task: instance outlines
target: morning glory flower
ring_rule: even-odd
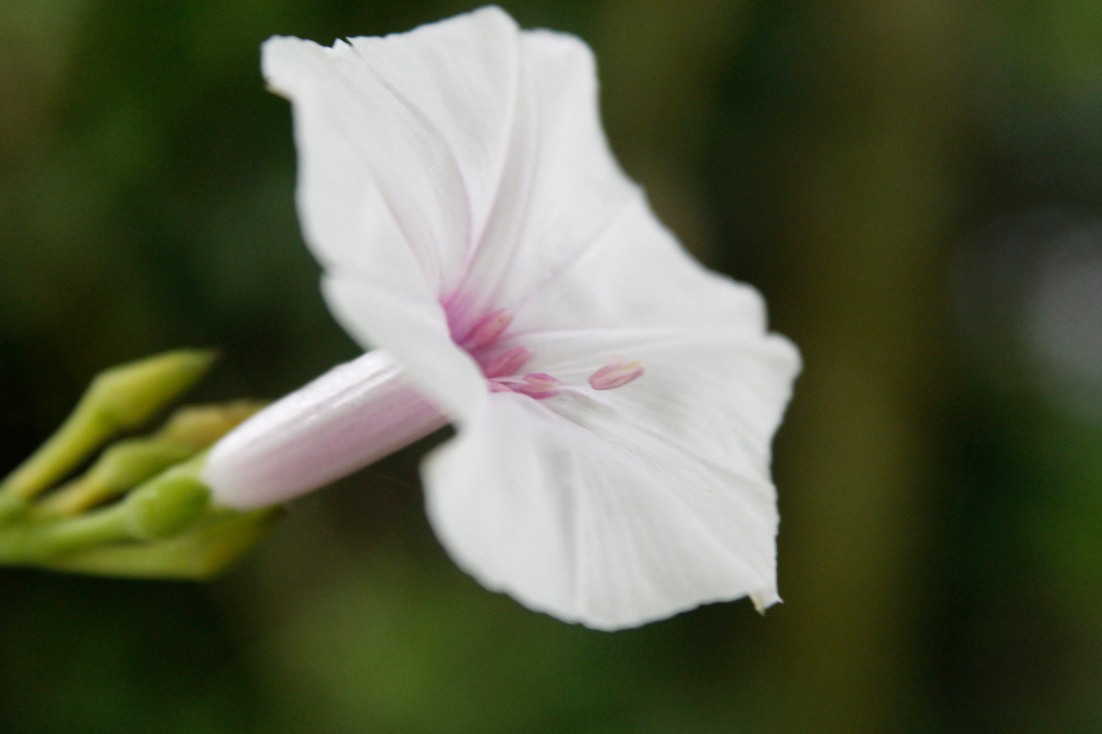
[[[610,151],[600,123],[593,55],[581,40],[558,32],[520,30],[503,10],[491,7],[401,34],[339,41],[331,49],[297,38],[272,38],[263,47],[263,70],[270,87],[292,101],[299,162],[297,205],[306,242],[323,267],[323,293],[337,320],[369,351],[253,417],[214,447],[203,474],[219,502],[244,509],[282,501],[346,474],[450,422],[457,434],[423,460],[422,475],[429,520],[454,561],[488,588],[506,592],[532,609],[602,630],[634,626],[712,601],[751,597],[760,610],[776,602],[775,542],[778,520],[769,449],[801,363],[792,343],[766,331],[763,301],[755,290],[700,267],[651,212],[642,190],[624,175]]]

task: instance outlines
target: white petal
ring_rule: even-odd
[[[442,412],[411,387],[406,376],[390,355],[378,350],[336,368],[257,413],[221,439],[212,450],[204,464],[203,475],[218,503],[242,509],[272,505],[317,488],[368,465],[447,424]]]
[[[798,350],[782,336],[766,333],[764,302],[755,289],[708,271],[689,257],[638,196],[584,255],[517,308],[510,344],[524,344],[534,352],[528,370],[545,372],[578,384],[613,355],[643,363],[647,374],[631,385],[594,398],[616,401],[639,398],[634,406],[620,406],[634,423],[642,421],[669,433],[670,438],[740,472],[752,471],[768,482],[771,438],[779,425],[801,365]]]
[[[636,191],[583,253],[545,279],[540,288],[529,291],[524,298],[510,305],[515,313],[511,331],[515,339],[525,339],[529,333],[553,331],[568,333],[588,329],[622,329],[666,327],[676,329],[719,328],[757,337],[765,336],[766,322],[764,302],[754,288],[707,270],[689,256],[669,231],[654,216],[641,192]]]
[[[298,205],[305,238],[326,269],[325,296],[339,321],[365,346],[383,346],[408,366],[412,377],[453,416],[474,409],[485,391],[476,365],[451,342],[441,299],[462,278],[469,251],[479,239],[495,197],[510,136],[516,84],[518,29],[501,9],[489,8],[385,39],[361,38],[327,48],[295,38],[272,38],[263,47],[263,71],[272,87],[292,100],[299,162]]]
[[[323,279],[323,292],[333,314],[346,330],[366,345],[381,345],[402,364],[421,392],[438,405],[454,420],[477,411],[486,397],[485,381],[477,364],[450,339],[447,323],[436,304],[408,298],[403,294],[382,286],[366,286],[361,279],[328,274]]]
[[[425,468],[428,509],[435,528],[457,562],[490,588],[506,591],[531,607],[603,630],[633,626],[710,601],[751,596],[759,609],[778,601],[775,576],[776,496],[770,477],[771,440],[790,397],[792,380],[801,367],[798,352],[784,337],[766,334],[764,308],[757,291],[704,270],[690,259],[637,195],[576,260],[517,305],[511,337],[502,349],[524,345],[534,353],[527,369],[551,374],[577,387],[540,403],[504,393],[490,397],[484,414],[463,428],[458,438],[431,458]],[[611,356],[642,362],[647,373],[624,387],[600,392],[589,389],[585,378]]]
[[[430,456],[424,467],[429,518],[455,561],[488,588],[505,591],[533,609],[599,629],[615,629],[639,625],[704,603],[755,594],[765,605],[776,601],[774,538],[777,520],[772,485],[682,452],[661,434],[640,429],[612,405],[592,405],[579,410],[587,415],[584,425],[557,414],[546,405],[563,397],[538,402],[517,394],[494,394],[482,416],[468,424],[456,439]]]
[[[517,90],[510,144],[493,211],[484,234],[472,256],[465,279],[453,304],[452,318],[462,332],[489,310],[514,307],[577,259],[602,233],[637,194],[637,188],[623,173],[609,149],[600,121],[596,72],[592,54],[584,43],[573,36],[545,31],[521,32]]]
[[[446,291],[462,273],[468,246],[477,241],[495,196],[509,138],[516,85],[518,31],[510,16],[493,7],[384,38],[359,38],[327,48],[295,38],[273,38],[264,44],[262,67],[270,85],[293,101],[301,172],[300,190],[301,214],[306,231],[324,234],[332,219],[357,219],[362,206],[385,209],[413,252],[434,295]],[[339,269],[357,268],[361,275],[393,281],[395,272],[358,268],[374,250],[399,248],[399,243],[354,237],[338,239],[308,237],[323,261]],[[337,184],[349,184],[357,194],[343,196]]]
[[[381,39],[361,38],[327,49],[299,39],[275,38],[265,44],[263,67],[270,84],[293,100],[300,161],[299,205],[306,238],[336,285],[327,286],[330,305],[344,326],[363,343],[387,348],[403,360],[407,355],[383,333],[391,317],[386,307],[409,312],[399,301],[418,299],[421,320],[445,318],[437,304],[446,303],[452,333],[464,333],[490,310],[513,307],[565,269],[593,244],[638,194],[610,153],[600,122],[594,61],[586,45],[572,36],[544,31],[519,32],[510,18],[495,7]],[[406,362],[425,390],[437,390],[444,370],[432,372],[418,360]],[[384,290],[380,303],[366,304],[356,293]],[[448,407],[471,402],[434,393]]]

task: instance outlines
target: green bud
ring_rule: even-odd
[[[138,439],[118,443],[105,451],[90,473],[98,475],[99,483],[123,491],[137,485],[173,465],[190,457],[193,453],[185,448],[162,442]]]
[[[154,541],[170,538],[181,533],[200,519],[209,506],[210,490],[204,483],[187,471],[170,470],[140,487],[124,500],[127,513],[127,527],[132,537],[137,540]]]
[[[123,494],[173,465],[186,460],[209,447],[230,430],[262,407],[263,403],[256,401],[236,401],[225,405],[187,406],[176,410],[161,429],[151,438],[129,439],[117,443],[107,449],[86,473],[53,492],[32,508],[31,517],[38,519],[60,516],[73,516]]]
[[[177,350],[107,370],[95,378],[75,410],[57,432],[35,453],[0,483],[0,521],[9,521],[20,514],[28,502],[70,472],[96,450],[119,433],[137,427],[163,408],[201,377],[213,362],[214,353],[207,350]]]
[[[189,447],[195,452],[208,448],[219,439],[243,421],[264,407],[265,402],[250,400],[240,400],[224,404],[195,406],[187,406],[176,410],[163,427],[154,437],[158,441]]]
[[[108,448],[86,473],[49,495],[32,509],[32,517],[42,518],[60,515],[74,515],[119,496],[175,464],[191,457],[195,453],[191,449],[177,445],[148,439],[133,439],[118,443]]]
[[[101,373],[94,379],[82,401],[81,409],[86,404],[88,409],[118,429],[125,430],[136,428],[147,421],[202,377],[214,361],[215,353],[209,350],[179,349],[115,367]]]

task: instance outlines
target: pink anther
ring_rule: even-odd
[[[484,367],[483,372],[486,378],[493,378],[509,376],[517,372],[528,362],[532,355],[531,349],[521,346],[509,350],[503,353]]]
[[[491,393],[509,392],[513,391],[511,387],[503,383],[496,380],[491,379],[487,381],[488,387]]]
[[[549,375],[542,373],[530,373],[523,376],[521,383],[513,386],[513,390],[539,400],[553,397],[559,394],[561,384],[559,380]]]
[[[645,370],[642,364],[637,361],[623,361],[609,364],[601,368],[588,378],[589,385],[596,390],[607,390],[621,387],[631,382],[644,374]]]
[[[507,328],[513,319],[513,313],[507,309],[500,309],[489,314],[481,319],[462,343],[461,346],[468,351],[485,347],[495,342]]]

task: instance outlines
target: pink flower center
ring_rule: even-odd
[[[497,348],[513,319],[513,313],[507,309],[501,309],[490,313],[477,322],[465,337],[455,341],[481,365],[490,392],[516,392],[540,400],[557,396],[564,387],[562,381],[551,375],[543,373],[522,373],[522,369],[534,355],[527,346],[516,346],[503,351]],[[641,363],[617,357],[593,373],[586,381],[593,390],[607,390],[622,387],[643,375],[645,370]]]

